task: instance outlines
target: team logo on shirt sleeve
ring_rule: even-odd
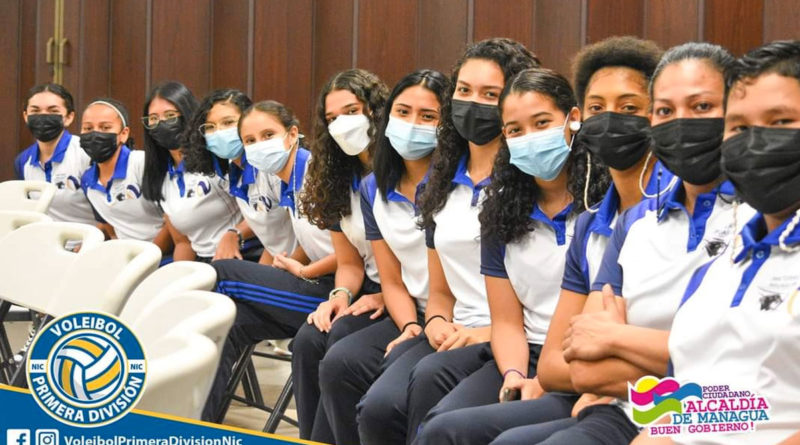
[[[273,205],[272,200],[266,197],[262,196],[252,197],[250,200],[250,205],[258,212],[267,212],[272,209]]]
[[[54,320],[41,330],[30,349],[27,372],[29,389],[40,407],[51,416],[63,423],[81,427],[95,427],[114,422],[129,412],[135,406],[143,392],[146,367],[143,348],[131,330],[114,316],[88,312],[71,314]]]
[[[200,197],[208,195],[210,193],[211,189],[210,183],[206,179],[201,179],[196,183],[194,187],[190,188],[187,192],[187,197],[189,198],[196,197]]]
[[[628,383],[628,391],[631,408],[629,415],[632,421],[646,430],[650,436],[668,436],[684,434],[696,435],[703,434],[736,433],[746,433],[755,431],[757,424],[769,421],[769,404],[766,399],[751,391],[735,389],[727,385],[718,385],[702,386],[694,382],[681,383],[670,377],[659,379],[652,376],[644,376],[632,385]],[[663,422],[665,417],[668,422]]]

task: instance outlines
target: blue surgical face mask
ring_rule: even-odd
[[[507,139],[510,156],[510,162],[526,174],[545,180],[553,180],[558,176],[571,150],[564,137],[565,125],[534,132],[519,137]]]
[[[390,116],[386,129],[385,134],[392,146],[403,159],[408,160],[417,160],[423,158],[431,153],[434,149],[436,145],[436,127],[432,125],[415,125]]]
[[[291,149],[287,150],[284,144],[284,140],[288,134],[283,137],[277,137],[245,146],[244,149],[248,162],[253,166],[260,171],[271,174],[276,174],[284,168],[289,158]]]
[[[210,134],[205,134],[205,138],[208,150],[221,158],[228,159],[235,159],[241,156],[244,148],[236,127],[231,127],[226,129],[216,131]]]

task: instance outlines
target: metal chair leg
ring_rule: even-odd
[[[273,433],[276,431],[281,420],[287,419],[284,415],[286,409],[293,395],[293,387],[292,376],[290,375],[285,384],[274,406],[273,411],[270,415],[263,429],[264,432]]]

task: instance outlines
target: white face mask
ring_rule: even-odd
[[[347,155],[352,156],[358,155],[366,149],[370,142],[370,138],[368,132],[370,125],[370,121],[366,115],[360,114],[358,115],[340,115],[332,122],[328,126],[329,133],[334,140],[338,145]]]
[[[291,150],[285,148],[284,141],[288,135],[288,133],[282,137],[275,137],[271,139],[254,143],[244,147],[245,154],[248,162],[257,169],[266,173],[275,174],[282,170],[288,161]]]

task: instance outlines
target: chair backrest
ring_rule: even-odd
[[[189,290],[212,290],[216,281],[216,272],[213,267],[205,263],[190,261],[180,261],[171,263],[159,268],[137,285],[120,314],[120,318],[131,325],[139,316],[144,308],[152,302]]]
[[[207,337],[221,350],[236,316],[236,306],[230,298],[221,294],[205,291],[185,291],[156,300],[147,305],[136,320],[129,324],[140,340],[146,344],[155,342],[160,336],[164,336],[175,330],[184,330],[198,333]]]
[[[43,181],[19,180],[8,181],[0,182],[0,210],[23,210],[44,213],[47,211],[57,190],[56,186],[50,183]]]
[[[171,334],[162,337],[152,344],[144,344],[147,363],[147,371],[144,392],[137,406],[140,409],[190,418],[199,419],[208,396],[210,387],[216,373],[218,352],[213,342],[202,335],[186,331],[175,331]]]
[[[17,229],[25,225],[40,222],[52,222],[51,218],[45,214],[37,212],[20,210],[0,210],[0,237]]]
[[[66,250],[65,246],[68,241],[80,240],[85,251],[104,243],[104,234],[94,226],[85,224],[61,222],[44,222],[25,225],[5,235],[0,238],[0,298],[21,306],[46,313],[47,305],[59,289],[55,286],[63,279],[73,263],[81,254]]]
[[[58,285],[56,294],[44,312],[56,316],[78,311],[88,310],[119,314],[133,290],[143,279],[157,268],[161,258],[161,251],[157,246],[149,242],[133,240],[111,240],[90,248],[83,248]]]

